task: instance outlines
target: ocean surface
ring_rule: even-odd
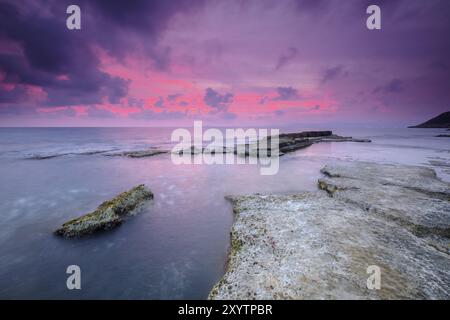
[[[137,159],[109,156],[120,151],[143,150],[154,147],[167,149],[171,147],[171,128],[0,128],[0,299],[204,299],[224,273],[233,217],[231,206],[223,196],[231,194],[266,193],[288,193],[317,189],[317,180],[321,175],[319,171],[325,164],[356,160],[386,163],[421,165],[435,169],[441,179],[450,181],[450,138],[439,138],[435,135],[448,133],[443,129],[333,129],[339,135],[373,139],[371,143],[337,142],[316,144],[310,147],[282,157],[278,174],[271,176],[261,176],[258,165],[174,165],[169,154]],[[65,221],[91,211],[104,201],[143,182],[155,193],[155,200],[117,229],[80,239],[66,239],[55,236],[52,232]],[[66,267],[77,264],[81,269],[81,290],[68,290],[66,286]],[[290,128],[281,131],[302,131],[308,128]]]

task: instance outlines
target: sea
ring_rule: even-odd
[[[170,136],[175,128],[0,128],[0,299],[205,299],[214,285],[225,273],[233,215],[231,204],[224,197],[228,195],[263,193],[278,194],[317,190],[317,179],[321,177],[320,169],[327,164],[356,161],[426,166],[435,170],[439,178],[450,182],[450,138],[435,136],[449,133],[444,129],[400,129],[334,128],[333,132],[340,135],[372,140],[372,143],[340,142],[319,143],[281,157],[277,175],[262,175],[258,164],[175,164],[168,153],[145,158],[132,158],[112,155],[125,151],[146,150],[150,148],[170,149],[174,146]],[[146,184],[156,196],[153,201],[118,228],[78,239],[66,239],[54,235],[54,230],[66,221],[92,211],[103,202],[139,184]],[[79,266],[81,288],[70,290],[67,285],[67,268],[72,265]],[[309,128],[284,128],[282,132],[304,131]]]

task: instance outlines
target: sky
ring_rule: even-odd
[[[427,0],[151,0],[120,1],[104,0],[34,0],[16,1],[0,0],[0,126],[191,126],[194,120],[203,120],[207,126],[323,126],[400,127],[422,122],[450,109],[450,1]],[[81,10],[81,30],[69,30],[66,26],[67,6],[77,4]],[[377,4],[381,10],[381,30],[369,30],[366,26],[367,6]]]

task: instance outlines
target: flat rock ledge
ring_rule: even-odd
[[[190,146],[182,150],[177,151],[178,154],[189,154],[194,155],[204,153],[208,153],[213,154],[218,153],[222,154],[231,153],[243,157],[263,157],[275,155],[281,156],[288,153],[294,152],[298,150],[306,148],[316,143],[325,142],[351,142],[370,143],[371,139],[361,139],[336,135],[331,131],[305,131],[301,132],[280,134],[278,138],[278,146],[277,150],[271,150],[271,143],[272,136],[267,137],[255,142],[242,144],[231,147],[225,147],[213,149],[203,148],[198,148],[194,146]]]
[[[104,202],[94,211],[75,219],[68,221],[55,231],[55,234],[70,238],[73,237],[78,237],[94,233],[98,231],[111,229],[121,224],[124,220],[127,217],[134,214],[145,202],[153,199],[153,193],[144,185],[138,185],[130,190],[122,193],[111,200]]]
[[[209,299],[450,299],[450,184],[439,180],[433,170],[421,167],[352,162],[344,165],[328,166],[322,169],[324,176],[319,182],[319,192],[303,192],[291,195],[262,195],[230,196],[236,217],[231,233],[231,245],[227,272],[211,291]],[[379,266],[381,273],[381,289],[367,289],[368,266]]]

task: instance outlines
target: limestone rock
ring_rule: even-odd
[[[124,192],[112,199],[103,203],[94,211],[75,219],[68,221],[55,231],[56,234],[67,237],[77,237],[93,233],[102,230],[110,229],[119,225],[123,222],[125,218],[131,215],[146,201],[153,199],[153,193],[143,185],[139,185],[128,191]]]
[[[232,230],[232,241],[227,272],[210,293],[210,299],[450,299],[450,245],[448,232],[450,210],[449,199],[450,185],[439,180],[431,169],[418,167],[382,165],[367,163],[352,163],[346,166],[327,166],[322,170],[327,176],[318,182],[322,190],[289,195],[253,195],[228,197],[232,202],[236,217]],[[381,290],[367,289],[367,267],[377,265],[381,272]]]

